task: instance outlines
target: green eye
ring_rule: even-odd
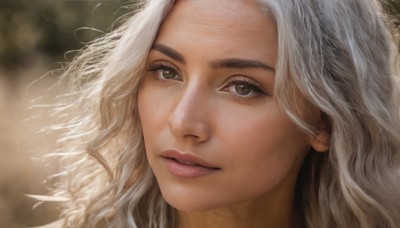
[[[177,77],[177,76],[176,72],[170,69],[162,69],[162,77],[165,79],[173,79]]]
[[[161,64],[157,64],[159,65],[156,65],[149,67],[148,71],[150,72],[154,72],[156,77],[161,80],[180,80],[180,76],[174,68],[168,65]]]
[[[224,88],[225,91],[228,91],[239,97],[244,98],[250,98],[257,97],[261,95],[266,94],[265,93],[261,86],[257,84],[257,83],[245,78],[240,78],[242,79],[236,79],[229,82]]]
[[[250,86],[242,84],[236,84],[234,88],[234,89],[237,94],[241,96],[245,96],[250,94],[254,91],[253,90]]]

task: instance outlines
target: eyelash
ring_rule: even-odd
[[[243,98],[250,98],[257,97],[261,95],[266,95],[266,93],[262,87],[262,86],[257,83],[251,81],[245,77],[242,76],[242,79],[236,79],[232,80],[226,85],[222,88],[225,91],[229,91],[229,88],[235,86],[243,86],[246,88],[250,89],[250,95],[246,94],[247,95],[241,95],[237,94],[237,92],[231,91],[236,94],[236,96]],[[236,89],[238,88],[233,88]]]
[[[229,88],[233,86],[244,86],[250,89],[251,94],[249,95],[241,95],[236,92],[232,91],[237,96],[244,99],[249,98],[257,97],[261,95],[266,95],[266,93],[261,85],[258,85],[258,83],[250,81],[251,80],[241,75],[242,79],[235,79],[228,82],[228,84],[224,85],[222,89],[221,90],[225,91],[229,91]],[[157,79],[162,80],[180,80],[180,77],[178,72],[172,67],[168,64],[159,64],[153,66],[148,69],[149,72],[157,73],[159,73],[155,75]],[[179,76],[179,78],[170,79],[166,78],[161,75],[160,75],[163,71],[167,71],[167,70],[173,73],[177,76]]]
[[[160,64],[153,66],[148,69],[149,72],[157,73],[157,72],[162,73],[162,72],[167,70],[171,72],[172,72],[178,76],[179,76],[179,73],[172,67],[166,64]],[[161,78],[161,80],[176,80],[178,79],[173,79]],[[157,79],[160,79],[158,74],[157,75]]]

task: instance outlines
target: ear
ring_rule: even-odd
[[[330,145],[330,134],[325,130],[319,130],[316,135],[312,136],[310,136],[310,140],[309,142],[312,148],[317,152],[325,152],[329,151]]]

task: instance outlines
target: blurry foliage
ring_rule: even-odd
[[[392,9],[388,9],[393,13],[391,14],[397,14],[398,17],[400,13],[400,0],[389,0],[389,7]]]
[[[387,10],[389,14],[393,16],[395,26],[399,29],[400,27],[400,0],[389,0],[387,6],[388,4]]]
[[[83,43],[91,40],[102,33],[93,31],[96,29],[106,31],[118,17],[128,12],[127,9],[123,9],[124,0],[105,0],[101,1],[93,0],[0,0],[0,67],[7,70],[22,68],[40,56],[46,56],[55,61],[64,61],[63,56],[66,51],[79,49],[83,47]],[[83,28],[93,28],[93,30]]]

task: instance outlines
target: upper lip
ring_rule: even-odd
[[[219,168],[189,153],[182,153],[176,150],[165,150],[161,155],[162,157],[167,158],[178,160],[179,162],[186,163],[193,163],[196,165],[202,166],[208,168],[215,169],[219,169]]]

